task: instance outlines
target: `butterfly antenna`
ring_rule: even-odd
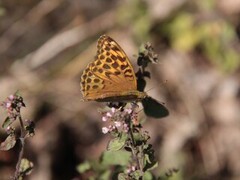
[[[137,113],[139,113],[143,111],[144,109],[145,108],[141,108]]]
[[[164,85],[167,83],[167,80],[163,81],[165,82],[159,84],[158,86],[161,85],[159,86]],[[151,88],[146,91],[147,92],[151,91],[153,89],[157,87],[155,86]]]

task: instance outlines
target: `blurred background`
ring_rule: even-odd
[[[1,0],[0,5],[0,100],[3,101],[9,95],[19,90],[25,101],[27,107],[23,111],[24,118],[34,120],[36,124],[36,135],[28,139],[26,144],[25,157],[34,162],[34,169],[32,173],[27,179],[33,180],[66,180],[76,178],[85,179],[76,170],[77,165],[89,159],[97,159],[106,148],[109,137],[101,133],[102,123],[98,108],[104,107],[104,104],[93,102],[81,102],[81,96],[79,83],[82,72],[88,63],[92,61],[96,53],[96,43],[100,35],[107,34],[117,41],[125,51],[137,71],[136,56],[141,43],[151,42],[159,56],[159,64],[148,66],[152,78],[147,80],[147,94],[161,102],[164,102],[170,113],[168,117],[160,119],[146,117],[142,111],[140,118],[145,119],[144,130],[149,131],[159,166],[154,172],[157,175],[163,174],[176,167],[180,171],[174,175],[173,179],[240,179],[240,82],[240,60],[239,56],[240,48],[239,40],[240,36],[240,0],[119,0],[34,0]],[[0,153],[0,179],[7,179],[13,174],[17,159],[18,151],[17,147],[9,151]],[[6,138],[6,134],[1,128],[0,135],[1,142]],[[4,120],[6,113],[1,109],[0,120]]]

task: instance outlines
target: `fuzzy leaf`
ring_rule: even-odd
[[[4,121],[2,125],[2,128],[6,129],[7,127],[13,123],[13,120],[11,118],[7,117]]]
[[[105,170],[99,177],[100,180],[107,180],[112,179],[110,178],[111,172],[110,170],[109,170]]]
[[[123,133],[120,137],[115,138],[109,142],[108,147],[107,145],[107,150],[112,151],[117,151],[123,148],[127,139],[127,134]]]
[[[146,180],[153,180],[154,178],[152,174],[148,171],[144,172],[144,174],[143,179]]]
[[[118,180],[127,180],[126,175],[124,173],[120,173],[119,175],[118,173]]]
[[[23,176],[28,175],[32,172],[33,166],[34,166],[32,162],[27,159],[23,158],[21,161],[20,166],[19,172],[20,170],[20,172]]]
[[[77,170],[79,173],[83,173],[90,169],[91,167],[91,163],[90,165],[89,161],[85,161],[87,162],[81,163],[81,164],[77,166]]]
[[[158,166],[158,162],[154,160],[154,156],[153,158],[151,154],[149,155],[150,154],[145,154],[145,162],[144,171],[147,171],[152,170]]]
[[[5,140],[5,141],[0,144],[0,150],[6,151],[14,147],[16,143],[16,138],[14,134],[10,134]]]
[[[129,152],[124,151],[120,150],[121,151],[105,151],[103,154],[101,160],[102,158],[102,164],[105,165],[120,165],[124,166],[128,164],[131,156],[131,153]]]
[[[143,175],[141,171],[139,170],[134,171],[132,174],[131,172],[132,178],[137,180],[141,178]]]

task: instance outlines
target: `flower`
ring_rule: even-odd
[[[111,109],[112,113],[115,113],[116,111],[116,110],[113,106]]]
[[[122,123],[118,121],[114,121],[114,123],[116,127],[120,127]]]
[[[13,95],[9,95],[8,99],[11,100],[12,100],[16,97]]]
[[[133,165],[131,168],[132,171],[135,171],[136,169],[135,165],[134,167]]]
[[[106,134],[110,131],[109,130],[107,127],[103,127],[102,129],[102,133],[105,134]]]
[[[132,172],[130,171],[132,170],[128,169],[125,171],[129,174]]]
[[[102,119],[103,122],[105,122],[109,119],[105,116],[103,116]]]
[[[6,108],[10,108],[12,103],[8,102],[6,102]]]
[[[109,112],[107,112],[106,115],[108,117],[112,117],[112,114]]]
[[[128,132],[129,130],[128,124],[124,123],[123,126],[123,128],[124,132]]]
[[[132,109],[128,108],[124,110],[126,111],[124,112],[128,112],[126,113],[130,114],[132,113]]]
[[[129,174],[135,171],[136,171],[137,167],[136,169],[136,166],[132,165],[130,166],[126,169],[127,174],[128,173]]]

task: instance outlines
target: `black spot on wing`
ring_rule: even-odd
[[[105,64],[103,66],[104,69],[111,69],[111,67],[109,65]]]

